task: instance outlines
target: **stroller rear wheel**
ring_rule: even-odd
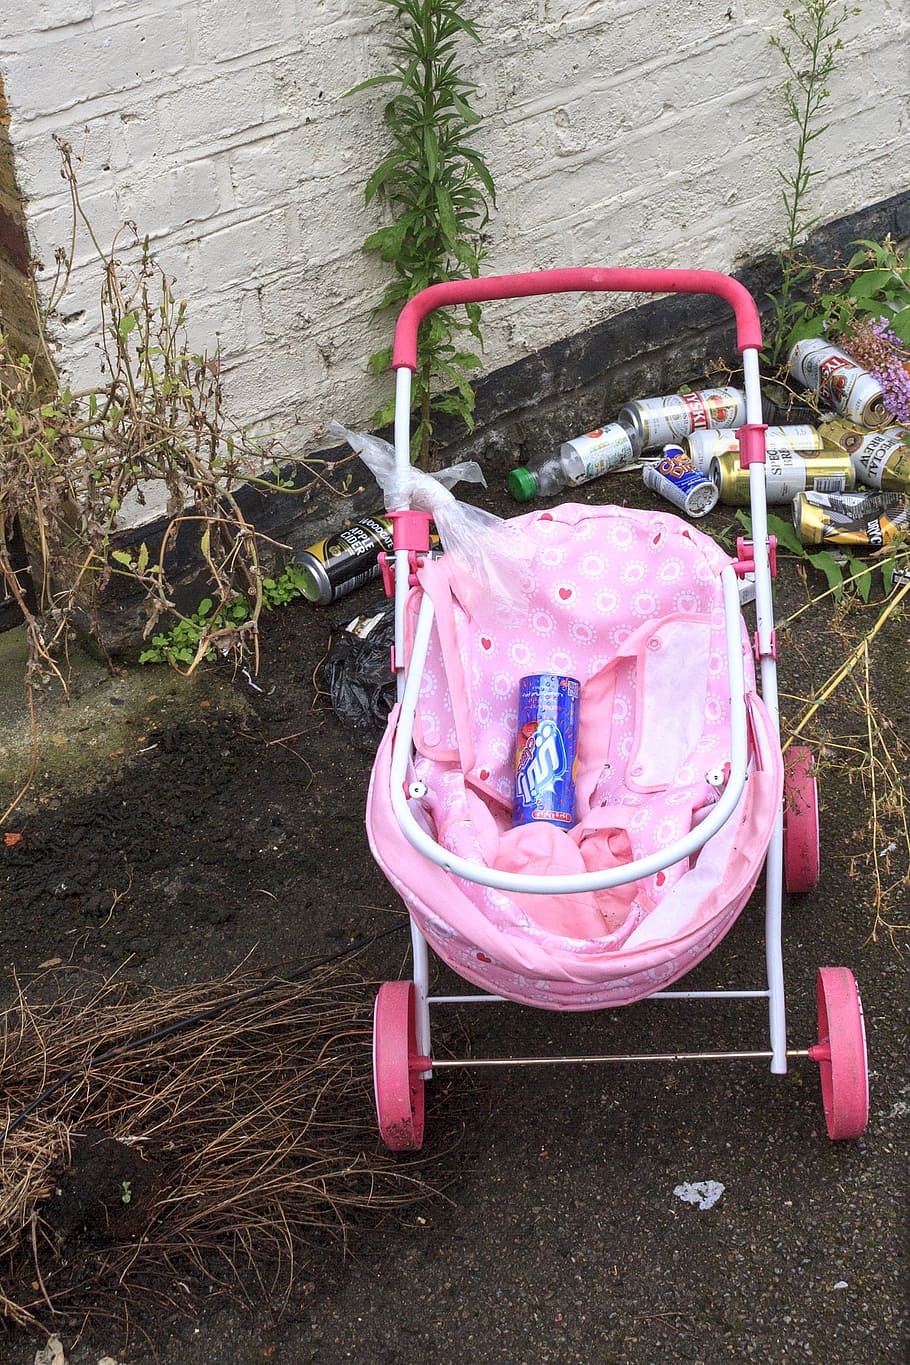
[[[390,1150],[413,1151],[422,1148],[424,1126],[424,1082],[420,1073],[429,1069],[429,1059],[417,1056],[415,1013],[415,987],[412,981],[383,982],[377,995],[374,1010],[373,1045],[373,1070],[376,1108],[381,1137]]]
[[[810,1058],[819,1063],[823,1104],[828,1132],[831,1139],[851,1139],[860,1137],[867,1125],[869,1104],[867,1059],[863,1011],[857,984],[851,970],[839,967],[819,968],[817,987],[819,1043],[808,1050]]]
[[[817,782],[811,750],[805,746],[793,746],[785,756],[784,778],[783,847],[784,876],[787,891],[791,893],[804,893],[812,891],[818,883],[820,854],[819,825]]]

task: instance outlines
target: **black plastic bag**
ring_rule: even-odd
[[[396,700],[396,680],[391,668],[391,652],[394,641],[394,604],[390,600],[374,612],[366,612],[343,626],[332,628],[326,657],[322,665],[323,685],[328,692],[333,710],[338,717],[358,738],[376,743],[384,730],[387,718]]]

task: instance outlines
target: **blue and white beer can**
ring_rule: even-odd
[[[519,683],[518,732],[516,745],[513,825],[521,825],[542,820],[569,829],[575,822],[575,770],[578,734],[580,683],[574,678],[554,674],[543,673],[523,677]]]

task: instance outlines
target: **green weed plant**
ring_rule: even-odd
[[[391,89],[382,116],[392,146],[369,177],[365,189],[366,204],[381,203],[390,221],[367,236],[362,249],[376,253],[394,273],[373,313],[399,308],[422,289],[444,281],[477,277],[483,255],[483,231],[495,202],[495,185],[483,156],[472,143],[481,119],[470,103],[476,87],[466,77],[459,47],[465,40],[480,41],[477,28],[463,13],[465,0],[379,0],[393,12],[397,28],[391,47],[393,70],[365,80],[348,93],[353,94],[381,85]],[[469,376],[482,364],[468,337],[482,347],[479,304],[467,304],[463,316],[450,309],[437,309],[422,322],[418,335],[418,367],[412,387],[412,407],[415,417],[410,455],[427,468],[436,414],[454,414],[472,428],[475,398]],[[377,375],[389,369],[392,347],[387,345],[370,356],[370,369]],[[385,427],[394,417],[394,398],[374,413],[373,426]]]
[[[816,267],[808,267],[816,276],[815,296],[807,301],[793,301],[791,311],[794,320],[785,340],[784,349],[788,350],[795,342],[808,337],[849,333],[857,322],[884,320],[890,329],[906,346],[910,347],[910,266],[906,253],[887,235],[882,243],[862,238],[852,243],[857,249],[842,269],[825,272]]]
[[[791,523],[769,512],[767,516],[768,533],[776,538],[778,546],[786,550],[805,565],[822,573],[827,581],[827,591],[837,604],[843,602],[846,596],[853,595],[865,605],[869,604],[873,588],[875,570],[880,572],[885,599],[891,595],[901,569],[905,572],[910,565],[910,556],[906,547],[898,543],[871,563],[840,547],[837,556],[826,550],[816,550],[803,545]],[[737,509],[736,518],[745,529],[748,536],[752,534],[751,515],[742,509]]]
[[[780,290],[771,296],[774,318],[772,337],[765,358],[776,368],[785,359],[793,327],[800,317],[799,292],[812,276],[812,267],[798,254],[798,245],[818,220],[807,207],[807,197],[814,180],[823,172],[811,162],[811,145],[826,132],[829,124],[823,120],[831,95],[829,83],[844,45],[840,31],[850,17],[860,12],[841,0],[800,0],[799,6],[783,9],[784,36],[773,34],[769,41],[782,57],[787,74],[783,92],[787,119],[793,136],[791,165],[777,168],[786,218],[785,242],[778,254],[781,276]]]
[[[149,647],[139,655],[139,664],[166,664],[182,672],[202,659],[209,661],[217,659],[219,652],[229,652],[224,643],[231,640],[251,619],[252,605],[246,594],[239,594],[232,599],[217,605],[211,597],[203,598],[194,612],[180,618],[171,630],[159,632],[152,636]],[[291,563],[277,577],[264,577],[261,583],[262,591],[261,610],[269,611],[290,602],[304,594],[305,576],[297,565]]]

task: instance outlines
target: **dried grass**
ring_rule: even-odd
[[[55,1312],[89,1312],[115,1289],[172,1296],[179,1275],[194,1269],[210,1280],[234,1288],[249,1271],[269,1264],[274,1285],[293,1276],[301,1249],[330,1235],[344,1242],[351,1221],[386,1217],[430,1193],[417,1161],[404,1161],[380,1150],[373,1117],[370,1042],[371,991],[365,982],[336,967],[318,969],[305,980],[252,984],[249,977],[167,991],[141,990],[112,979],[87,989],[82,983],[47,1004],[20,993],[17,1004],[0,1015],[0,1045],[4,1096],[0,1119],[6,1134],[0,1154],[0,1318],[17,1325],[52,1325]],[[77,1249],[48,1215],[80,1134],[102,1134],[143,1157],[154,1171],[146,1192],[130,1212],[135,1224],[130,1238],[87,1236]]]
[[[905,583],[884,600],[865,608],[850,600],[832,613],[829,593],[822,593],[783,624],[788,626],[806,611],[815,608],[817,616],[809,622],[843,648],[843,658],[836,668],[806,696],[781,693],[785,750],[796,740],[810,740],[826,791],[859,787],[867,817],[855,830],[847,832],[846,855],[851,876],[869,886],[870,938],[886,935],[897,950],[905,951],[910,927],[907,917],[906,891],[910,880],[910,809],[905,789],[910,760],[910,744],[890,717],[895,697],[904,695],[908,680],[905,625],[910,583]],[[813,673],[811,650],[802,656],[807,672]],[[896,636],[886,641],[884,627],[896,628]],[[868,613],[875,615],[869,626]]]

